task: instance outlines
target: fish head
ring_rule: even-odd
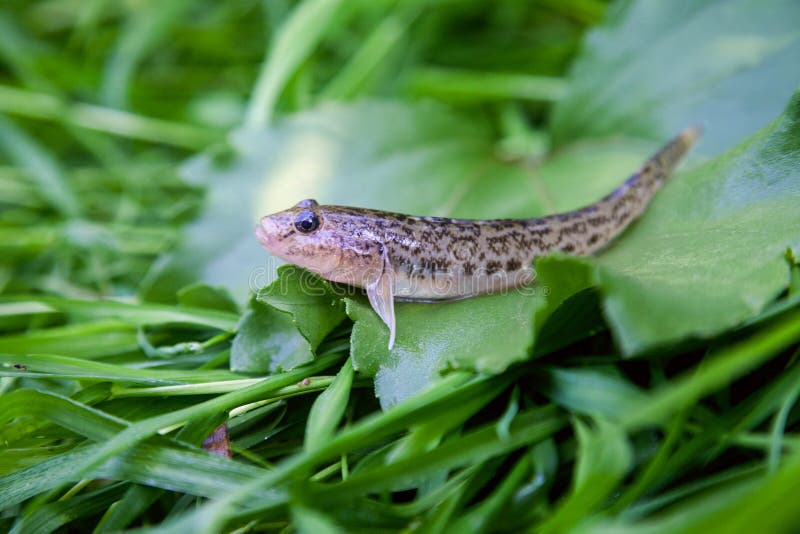
[[[289,209],[262,217],[255,229],[256,236],[263,247],[271,254],[291,263],[309,270],[329,279],[329,274],[337,269],[342,259],[342,242],[340,229],[329,218],[324,207],[320,206],[312,199],[305,199]]]

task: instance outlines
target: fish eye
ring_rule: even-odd
[[[310,210],[306,210],[299,213],[296,217],[294,223],[295,228],[300,232],[306,234],[314,232],[319,226],[320,222],[316,213]]]

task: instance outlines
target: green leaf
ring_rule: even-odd
[[[748,0],[734,0],[653,2],[641,1],[617,2],[605,23],[590,34],[574,67],[567,95],[556,105],[551,130],[558,145],[581,138],[603,138],[622,134],[647,139],[664,139],[690,124],[704,123],[707,131],[700,147],[704,153],[715,154],[737,143],[778,114],[800,80],[800,28],[795,22],[800,19],[800,4],[792,0],[776,0],[767,6]]]
[[[231,347],[230,366],[232,371],[254,373],[272,373],[281,370],[288,370],[313,360],[314,356],[307,340],[299,333],[288,314],[254,300],[251,304],[251,308],[242,317]]]
[[[308,271],[291,265],[278,268],[278,279],[263,290],[258,293],[257,298],[272,307],[288,314],[296,328],[308,342],[314,351],[328,334],[345,319],[346,315],[341,295],[334,291],[329,283]]]
[[[275,372],[281,369],[290,369],[312,360],[319,345],[332,330],[345,319],[344,304],[328,282],[309,272],[291,265],[278,268],[278,279],[262,290],[251,303],[251,307],[242,318],[231,349],[231,368],[238,371],[251,372]]]
[[[541,293],[545,298],[545,305],[536,312],[535,319],[537,338],[535,347],[537,354],[543,354],[583,338],[602,328],[604,323],[600,316],[597,295],[589,289],[594,285],[595,275],[595,268],[588,262],[558,255],[552,255],[535,260],[536,282]]]
[[[655,346],[692,336],[709,337],[736,325],[757,314],[789,284],[789,267],[785,258],[786,248],[800,248],[800,170],[800,95],[798,91],[785,114],[744,143],[702,166],[680,175],[655,198],[647,213],[625,236],[596,258],[599,285],[604,296],[604,309],[617,341],[626,354],[637,354]]]
[[[526,359],[529,355],[533,334],[533,319],[535,310],[544,303],[540,297],[513,291],[509,295],[492,295],[446,303],[428,303],[424,304],[396,303],[395,310],[397,325],[397,336],[393,349],[388,351],[388,330],[364,299],[347,299],[347,311],[355,323],[351,339],[351,348],[354,365],[359,372],[368,376],[375,376],[376,393],[385,409],[423,389],[447,367],[465,368],[494,373],[500,372],[513,363]]]

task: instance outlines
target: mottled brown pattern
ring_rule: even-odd
[[[532,263],[535,258],[552,251],[581,255],[590,254],[605,246],[639,216],[699,134],[698,128],[690,128],[683,132],[649,160],[639,171],[613,192],[597,202],[580,210],[533,219],[472,220],[414,216],[367,209],[336,206],[318,206],[308,199],[300,208],[314,210],[320,221],[319,229],[307,235],[293,231],[294,218],[298,212],[298,207],[263,218],[257,233],[262,243],[271,252],[289,261],[310,269],[330,280],[365,287],[385,270],[381,260],[386,252],[391,265],[394,295],[409,299],[447,299],[492,292],[531,282],[533,278]]]

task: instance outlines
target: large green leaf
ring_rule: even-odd
[[[710,337],[754,316],[787,287],[790,279],[785,252],[800,247],[800,167],[800,132],[797,94],[784,115],[737,147],[675,177],[655,199],[644,216],[613,245],[593,259],[546,258],[537,262],[540,283],[553,290],[547,306],[537,318],[537,325],[563,300],[578,290],[594,285],[600,286],[605,315],[623,352],[633,355],[686,337]],[[570,190],[580,178],[590,183],[610,183],[613,178],[601,165],[590,175],[580,162],[569,157],[603,146],[601,141],[574,145],[542,167],[542,183],[559,182]],[[599,158],[613,164],[614,158],[608,155]],[[631,143],[631,151],[637,150],[637,144]]]
[[[689,124],[703,122],[707,131],[700,149],[707,154],[715,154],[738,143],[777,115],[800,81],[800,3],[793,0],[774,0],[766,3],[750,0],[677,0],[668,2],[630,1],[617,3],[604,25],[594,30],[586,40],[583,51],[574,68],[567,95],[556,106],[551,130],[559,146],[580,138],[605,138],[622,134],[648,139],[662,139]]]
[[[605,313],[624,352],[637,353],[657,345],[691,336],[710,336],[737,324],[754,315],[788,286],[790,269],[784,255],[788,248],[800,249],[800,95],[798,91],[782,117],[740,145],[706,164],[678,177],[655,199],[646,216],[619,241],[596,259],[598,282],[604,295]]]
[[[775,117],[800,80],[800,27],[793,22],[800,17],[800,4],[784,0],[766,4],[744,0],[695,2],[681,0],[664,4],[636,1],[618,3],[605,24],[591,33],[573,72],[568,95],[557,104],[551,130],[557,144],[572,142],[541,168],[542,183],[575,191],[559,209],[569,209],[589,201],[612,186],[619,168],[650,149],[635,139],[663,139],[690,123],[705,123],[706,131],[697,152],[710,156],[733,146]],[[625,353],[637,353],[652,346],[690,336],[711,336],[755,314],[787,285],[787,267],[781,256],[787,247],[797,247],[800,232],[794,204],[798,202],[796,111],[790,111],[787,117],[743,145],[677,179],[658,195],[645,217],[593,264],[601,268],[590,276],[602,289],[606,314]],[[566,260],[558,277],[585,281],[587,271],[577,262]],[[627,141],[613,141],[622,133]]]
[[[375,378],[376,393],[384,407],[391,406],[424,388],[447,366],[470,368],[488,372],[500,372],[511,364],[528,356],[533,337],[533,321],[535,309],[542,304],[542,299],[530,294],[513,292],[507,295],[484,296],[450,303],[432,304],[397,303],[395,310],[397,321],[397,338],[392,350],[388,351],[388,330],[364,299],[347,299],[348,314],[355,321],[351,341],[351,347],[354,364],[359,371]]]

